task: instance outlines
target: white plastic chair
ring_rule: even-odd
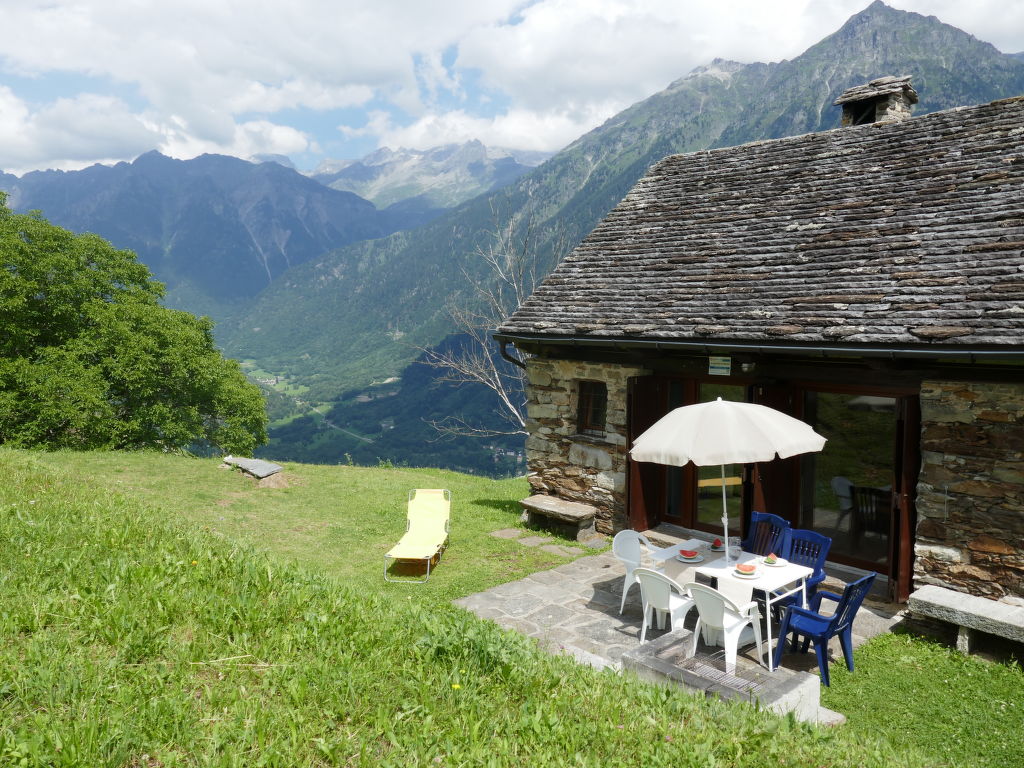
[[[751,636],[743,631],[751,626],[757,649],[759,662],[766,666],[763,655],[760,615],[755,600],[739,606],[721,592],[705,585],[690,582],[684,588],[697,606],[698,619],[693,632],[694,636],[691,654],[696,652],[698,640],[702,635],[705,644],[724,647],[726,672],[734,674],[738,645],[748,643]]]
[[[667,576],[651,569],[641,567],[634,570],[636,581],[640,584],[643,608],[643,624],[639,642],[644,643],[647,629],[651,624],[652,614],[656,616],[658,629],[663,629],[666,615],[670,618],[671,629],[682,628],[687,614],[694,605],[694,601],[679,584]]]
[[[620,615],[623,611],[629,589],[637,582],[633,572],[642,565],[643,547],[650,553],[654,548],[648,539],[637,531],[627,529],[619,532],[614,536],[612,549],[613,553],[624,565],[626,570],[622,588],[622,598],[620,606]]]

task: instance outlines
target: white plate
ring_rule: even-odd
[[[779,558],[775,563],[770,563],[762,559],[763,564],[768,567],[783,567],[788,565],[788,561],[784,559]]]
[[[737,578],[746,579],[754,579],[759,578],[760,574],[756,572],[752,574],[745,574],[739,573],[734,568],[731,574]]]
[[[726,548],[724,545],[720,547],[709,546],[710,551],[717,552],[724,552]]]
[[[692,558],[686,558],[680,555],[676,555],[676,560],[681,562],[690,563],[695,563],[701,562],[705,559],[702,555],[698,555]]]

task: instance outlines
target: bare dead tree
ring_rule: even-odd
[[[468,423],[460,417],[450,417],[430,423],[442,434],[484,436],[526,434],[525,369],[502,358],[498,345],[490,334],[529,297],[544,275],[540,244],[532,219],[524,223],[521,216],[513,215],[503,220],[492,206],[491,212],[493,225],[488,242],[474,251],[481,269],[462,268],[462,277],[468,289],[462,303],[449,303],[448,312],[458,332],[467,342],[454,349],[422,348],[425,363],[444,372],[438,380],[450,382],[482,384],[495,394],[499,403],[498,412],[509,427],[505,429],[496,429]],[[552,257],[547,263],[557,263],[566,250],[566,238],[560,233],[551,240]],[[520,352],[520,362],[525,362]]]

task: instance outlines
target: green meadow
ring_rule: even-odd
[[[495,481],[430,470],[287,465],[285,488],[260,488],[236,472],[217,468],[217,462],[157,454],[48,454],[0,449],[0,765],[7,766],[558,766],[876,766],[989,765],[893,734],[900,721],[854,714],[843,728],[820,728],[761,712],[748,705],[719,703],[547,655],[528,640],[451,605],[450,599],[566,560],[490,536],[490,530],[519,525],[516,501],[526,492],[523,480]],[[404,497],[410,487],[450,487],[454,498],[452,544],[429,584],[417,587],[383,582],[381,556],[404,530]],[[867,678],[874,662],[867,654],[851,677],[837,671],[836,694]],[[990,664],[1002,674],[1000,691],[1022,690],[1018,667]],[[1021,739],[1015,727],[999,731],[1010,749]],[[886,685],[884,674],[871,684],[877,706],[889,706],[876,687]],[[918,640],[897,653],[913,659]],[[891,652],[876,663],[892,672]]]

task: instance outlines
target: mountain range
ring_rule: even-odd
[[[883,75],[910,75],[920,96],[917,114],[1024,94],[1024,61],[935,19],[874,3],[795,59],[769,64],[714,60],[608,120],[546,161],[496,189],[494,176],[465,183],[490,185],[485,192],[443,211],[436,207],[459,197],[429,196],[430,179],[445,178],[443,155],[473,157],[476,145],[428,153],[382,153],[346,167],[326,168],[310,179],[271,161],[257,166],[228,158],[198,158],[184,163],[146,154],[133,163],[63,175],[45,192],[29,192],[33,181],[0,176],[0,189],[15,185],[14,207],[42,208],[49,218],[73,229],[97,231],[123,247],[133,247],[171,289],[171,301],[218,319],[217,339],[274,393],[271,412],[280,417],[264,456],[335,462],[347,454],[362,462],[383,458],[420,463],[495,471],[494,457],[517,444],[503,440],[473,451],[457,440],[459,459],[444,460],[444,450],[424,437],[423,425],[433,415],[463,408],[484,419],[491,410],[484,391],[463,387],[457,395],[414,363],[422,348],[451,338],[450,303],[470,301],[462,274],[484,274],[479,256],[499,229],[530,230],[546,269],[591,230],[653,163],[668,155],[838,127],[839,111],[831,102],[845,89]],[[172,177],[182,195],[175,204],[151,202],[152,178]],[[440,163],[401,201],[404,168]],[[228,232],[251,244],[228,258]],[[354,186],[386,208],[322,182]],[[320,406],[296,419],[295,398]],[[118,179],[112,184],[87,190],[94,179]]]
[[[481,194],[493,191],[507,185],[549,157],[551,153],[518,151],[487,147],[481,142],[474,140],[460,144],[451,144],[426,150],[383,148],[357,161],[323,161],[311,177],[334,189],[350,191],[380,206],[388,206],[403,201],[418,201],[428,209],[451,208]]]
[[[556,235],[577,243],[652,164],[666,155],[838,127],[839,109],[831,103],[844,89],[890,73],[910,74],[920,95],[917,114],[1024,93],[1024,67],[1020,60],[934,18],[892,9],[878,1],[847,21],[842,28],[792,60],[770,64],[715,61],[670,84],[666,89],[621,112],[506,188],[471,200],[413,232],[403,231],[377,241],[356,243],[301,266],[258,297],[250,314],[238,316],[222,333],[230,351],[244,357],[260,357],[269,367],[313,386],[324,379],[337,380],[345,388],[367,381],[370,370],[378,377],[398,374],[417,346],[433,343],[450,331],[444,305],[461,299],[460,270],[477,268],[476,251],[513,216],[552,242]],[[314,318],[331,318],[329,323],[309,323],[291,311],[299,301]],[[287,346],[267,337],[288,338]]]
[[[39,209],[53,222],[74,231],[91,231],[103,236],[121,248],[132,249],[167,288],[167,304],[222,320],[229,309],[254,298],[288,270],[326,252],[356,241],[382,237],[398,230],[420,225],[438,213],[401,205],[380,209],[353,193],[331,189],[275,162],[252,163],[228,156],[204,155],[185,161],[172,159],[152,150],[131,162],[110,166],[96,165],[77,172],[43,171],[16,176],[0,173],[0,188],[9,193],[8,204],[17,211]]]

